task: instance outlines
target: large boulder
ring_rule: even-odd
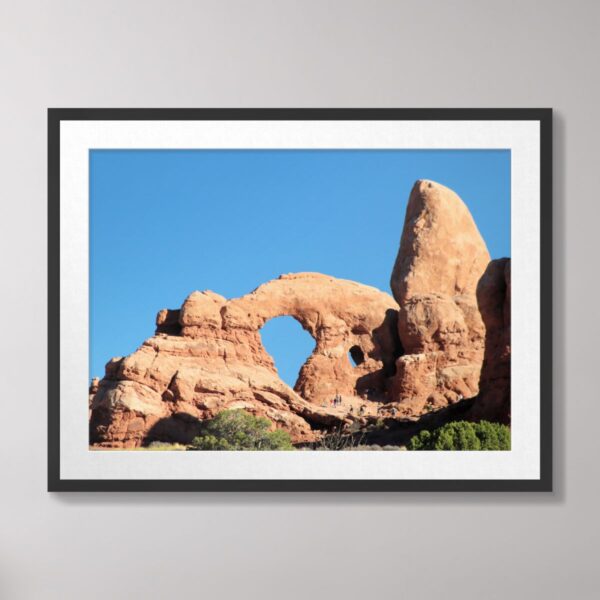
[[[490,260],[486,246],[467,207],[455,192],[438,183],[423,180],[415,183],[408,201],[399,251],[391,276],[391,288],[400,308],[398,331],[404,354],[396,360],[396,374],[389,383],[390,401],[398,404],[398,408],[406,415],[416,415],[477,394],[484,348],[485,329],[477,305],[476,292],[478,283]]]

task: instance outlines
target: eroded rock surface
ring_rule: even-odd
[[[468,209],[456,193],[440,184],[430,181],[417,181],[410,195],[398,254],[391,277],[391,288],[400,307],[398,330],[404,353],[396,362],[396,375],[389,384],[390,401],[396,403],[403,414],[416,415],[477,394],[484,349],[485,328],[478,309],[476,295],[477,285],[490,260],[489,253]]]
[[[393,367],[397,349],[397,305],[391,296],[371,287],[315,273],[301,273],[282,276],[261,286],[248,295],[230,301],[210,291],[191,293],[179,310],[161,310],[157,316],[157,333],[130,356],[113,360],[107,364],[105,377],[99,382],[92,404],[91,441],[96,445],[132,447],[157,439],[187,443],[198,433],[198,420],[212,417],[225,409],[241,408],[269,418],[276,426],[288,430],[296,442],[315,440],[318,427],[344,422],[350,417],[329,404],[336,393],[353,396],[368,388],[370,394],[384,394],[386,376]],[[279,379],[273,360],[262,345],[259,330],[268,320],[284,314],[296,318],[315,340],[315,349],[303,367],[294,391]],[[362,363],[353,368],[348,356],[351,348],[363,357]]]
[[[316,273],[289,274],[264,284],[245,296],[230,300],[210,291],[192,292],[179,309],[158,312],[155,334],[130,356],[110,360],[103,379],[90,386],[90,443],[110,447],[135,447],[155,440],[189,443],[199,431],[200,420],[215,417],[221,410],[241,408],[270,419],[276,427],[288,430],[295,442],[316,441],[323,429],[367,418],[415,419],[464,399],[477,397],[471,417],[507,421],[510,413],[510,260],[491,261],[487,248],[465,204],[452,190],[431,181],[417,181],[409,197],[399,251],[390,281],[394,297],[369,286]],[[261,342],[260,329],[268,320],[285,315],[294,317],[315,340],[314,350],[301,369],[294,390],[279,378],[273,361]],[[338,394],[343,398],[342,406],[332,406],[331,400]]]

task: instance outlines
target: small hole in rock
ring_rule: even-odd
[[[355,345],[351,347],[348,353],[350,361],[353,366],[357,366],[363,363],[365,359],[363,351],[360,347]]]

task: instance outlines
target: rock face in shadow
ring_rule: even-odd
[[[479,392],[469,416],[476,420],[485,420],[501,422],[506,424],[510,423],[511,395],[511,260],[504,258],[491,261],[478,285],[477,296],[479,307],[486,329],[485,355],[482,368]]]
[[[197,433],[198,421],[214,416],[224,409],[242,408],[252,413],[268,417],[276,426],[288,430],[295,442],[314,441],[318,427],[343,423],[348,417],[343,411],[331,407],[330,401],[337,392],[355,398],[367,381],[370,394],[385,394],[385,375],[393,366],[398,349],[397,328],[397,305],[391,296],[371,287],[315,273],[302,273],[282,276],[261,286],[248,295],[230,301],[210,291],[191,293],[179,310],[163,310],[158,313],[156,334],[128,357],[112,359],[107,365],[105,376],[97,385],[91,406],[90,435],[92,444],[114,447],[133,447],[152,441],[153,436],[165,441],[188,443]],[[280,380],[272,358],[263,347],[259,330],[268,320],[283,315],[293,316],[315,339],[315,349],[303,367],[294,390]],[[362,357],[362,363],[354,367],[347,356],[351,349]]]
[[[417,181],[409,198],[398,255],[392,272],[391,287],[400,307],[398,331],[404,354],[397,359],[395,377],[389,382],[389,400],[397,405],[398,411],[407,416],[418,416],[427,410],[440,408],[464,398],[469,398],[477,395],[484,350],[485,328],[478,309],[476,295],[477,285],[490,260],[486,246],[467,207],[452,190],[432,181]]]

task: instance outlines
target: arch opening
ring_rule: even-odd
[[[359,346],[355,345],[350,348],[348,354],[351,363],[354,367],[358,366],[364,362],[365,358],[363,350]]]
[[[309,333],[305,331],[297,320],[290,316],[282,316],[271,319],[260,329],[260,333],[263,345],[273,359],[280,378],[293,389],[297,382],[300,370],[315,348],[315,341]]]

